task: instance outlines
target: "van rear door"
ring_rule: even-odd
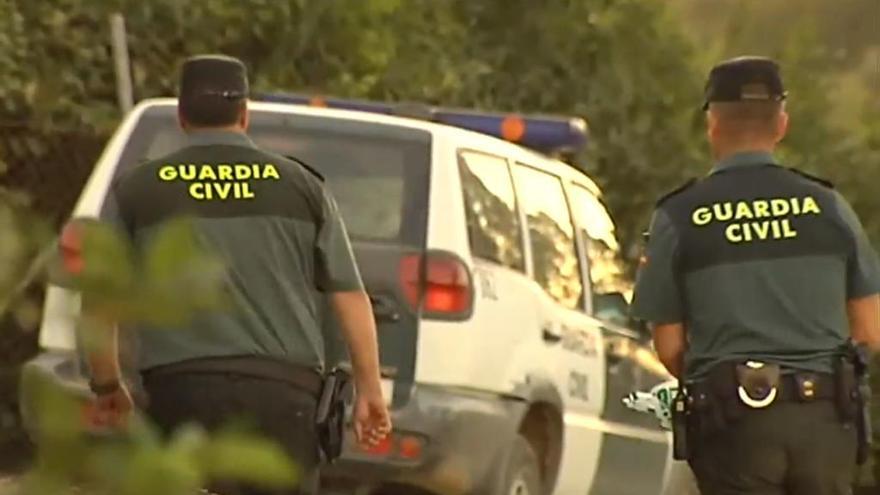
[[[397,405],[405,401],[414,378],[420,302],[418,295],[413,296],[412,285],[418,284],[426,242],[431,146],[431,133],[416,129],[326,117],[266,115],[255,119],[249,133],[261,147],[295,157],[317,170],[324,178],[339,207],[351,239],[362,277],[370,295],[376,317],[383,374],[395,380],[394,398]],[[325,329],[329,363],[347,359],[340,333],[332,314],[328,309]]]

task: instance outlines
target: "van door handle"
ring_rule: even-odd
[[[386,322],[396,322],[400,320],[400,315],[397,304],[393,298],[389,296],[382,296],[370,295],[370,299],[374,315],[377,321]]]
[[[556,344],[562,340],[562,334],[558,332],[554,331],[552,323],[546,323],[542,328],[542,338],[546,343],[551,344]]]

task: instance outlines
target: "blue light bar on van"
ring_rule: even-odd
[[[450,109],[423,105],[397,104],[295,94],[261,94],[253,99],[260,101],[304,105],[375,113],[423,119],[474,131],[504,139],[546,153],[578,151],[587,143],[587,125],[584,119],[573,117],[535,116]]]

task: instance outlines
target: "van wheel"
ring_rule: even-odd
[[[504,483],[505,489],[502,493],[506,495],[542,495],[538,459],[533,449],[527,440],[521,436],[518,436],[512,446]]]

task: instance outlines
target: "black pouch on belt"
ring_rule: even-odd
[[[346,405],[350,400],[351,394],[351,375],[343,369],[335,368],[326,375],[320,396],[317,404],[315,422],[320,449],[324,462],[331,463],[341,455],[344,436]]]
[[[740,420],[745,413],[746,407],[738,396],[739,383],[738,370],[739,363],[730,361],[716,365],[707,376],[706,383],[706,390],[709,396],[709,407],[714,428],[723,429]]]
[[[754,361],[749,361],[736,365],[737,387],[737,395],[741,403],[753,409],[759,409],[767,407],[777,400],[779,394],[781,375],[781,367],[776,364],[770,364]]]

